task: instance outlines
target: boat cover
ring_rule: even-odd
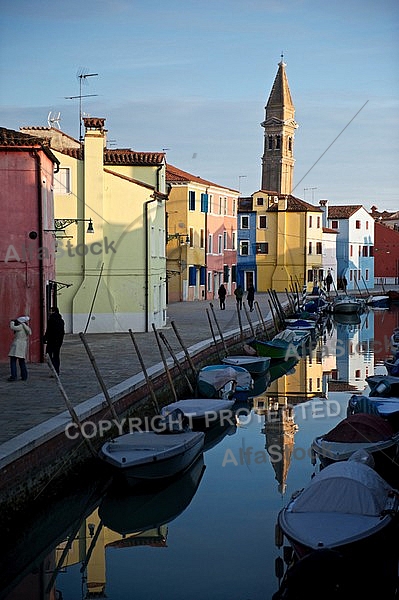
[[[287,329],[284,330],[275,335],[272,341],[273,342],[277,340],[281,340],[286,342],[289,343],[293,342],[297,340],[297,335],[296,337],[295,331]]]
[[[339,422],[335,427],[322,437],[325,441],[334,442],[354,443],[365,442],[376,442],[389,439],[394,435],[394,431],[390,424],[380,416],[375,414],[369,414],[360,412],[348,416],[347,418]]]
[[[357,461],[344,461],[329,465],[315,475],[307,487],[302,491],[291,505],[290,512],[297,513],[330,513],[334,512],[367,516],[379,516],[385,507],[388,493],[392,490],[391,486],[370,467]]]
[[[237,371],[232,367],[224,365],[221,365],[220,368],[213,368],[211,369],[206,367],[202,369],[199,374],[199,378],[204,382],[209,384],[215,387],[215,389],[220,389],[227,383],[231,381],[237,381],[238,377]]]

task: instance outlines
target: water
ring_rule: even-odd
[[[280,584],[275,571],[275,562],[283,553],[275,546],[275,526],[278,512],[288,501],[292,493],[306,484],[315,470],[311,463],[309,448],[314,437],[329,430],[345,416],[347,401],[352,393],[364,391],[366,375],[384,372],[383,360],[389,353],[385,346],[393,328],[399,325],[399,310],[386,312],[368,312],[357,324],[335,324],[319,341],[309,356],[302,358],[291,372],[273,381],[251,410],[243,403],[237,415],[237,426],[226,424],[225,431],[219,431],[221,441],[208,439],[208,448],[203,457],[184,478],[157,492],[144,495],[126,494],[112,484],[105,494],[93,473],[70,483],[62,501],[49,502],[39,513],[21,518],[16,531],[10,530],[3,540],[2,554],[9,556],[8,575],[3,571],[2,580],[6,590],[0,598],[53,598],[50,594],[39,595],[38,589],[57,590],[58,598],[65,600],[93,597],[107,597],[113,600],[178,600],[211,598],[215,600],[270,600]]]

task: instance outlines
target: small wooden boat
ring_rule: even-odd
[[[297,335],[295,331],[285,330],[278,334],[270,341],[256,339],[249,344],[254,347],[259,356],[268,356],[273,360],[287,359],[298,352],[296,351],[305,343],[310,334],[306,331],[302,336],[301,334]]]
[[[211,365],[204,367],[199,371],[197,379],[197,392],[200,397],[207,398],[217,398],[232,399],[234,390],[237,384],[237,372],[232,366],[221,364],[223,365]]]
[[[261,374],[266,372],[270,365],[270,357],[253,356],[243,355],[232,355],[228,356],[222,360],[223,363],[232,366],[239,366],[244,368],[251,374]]]
[[[228,394],[228,398],[242,401],[246,401],[251,394],[253,386],[253,380],[250,373],[244,367],[222,364],[208,365],[199,371],[197,383],[198,392],[201,397],[226,397],[226,394],[221,395],[220,390],[225,388],[226,383],[234,382],[232,389]]]
[[[399,433],[395,432],[394,428],[379,412],[376,405],[373,413],[358,412],[350,414],[326,434],[316,437],[311,444],[313,458],[313,465],[318,457],[322,468],[334,463],[348,460],[356,452],[360,450],[366,451],[373,456],[376,471],[384,477],[388,477],[398,453]]]
[[[347,295],[342,295],[334,298],[331,306],[331,311],[334,313],[342,313],[347,314],[358,313],[362,311],[364,307],[364,302],[355,297]]]
[[[191,398],[189,399],[183,399],[167,405],[161,409],[161,415],[165,417],[172,412],[177,409],[181,410],[189,422],[190,428],[194,430],[204,429],[228,422],[233,423],[233,412],[232,408],[236,400],[231,400],[215,398]]]
[[[389,296],[385,295],[370,295],[366,300],[366,305],[372,308],[389,308],[390,301]]]
[[[399,376],[389,375],[371,375],[373,376],[366,377],[366,381],[370,388],[369,397],[394,398],[399,399]]]
[[[184,415],[180,411],[176,411],[164,420],[165,429],[160,433],[153,431],[137,431],[119,436],[106,442],[102,447],[100,453],[100,458],[113,467],[116,471],[124,476],[129,485],[136,485],[140,483],[165,479],[173,476],[186,469],[202,452],[204,443],[204,432],[194,432],[182,426]],[[162,430],[161,423],[158,430]]]
[[[346,555],[360,552],[370,543],[378,554],[379,545],[389,530],[394,536],[394,525],[398,512],[398,492],[393,488],[369,466],[355,460],[332,464],[316,474],[307,486],[293,495],[289,503],[278,515],[278,525],[292,546],[296,555],[300,558],[317,549],[335,549]]]

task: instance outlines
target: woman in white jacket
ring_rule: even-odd
[[[18,359],[20,368],[21,378],[22,380],[27,381],[28,375],[25,358],[26,360],[26,356],[29,336],[32,332],[27,323],[31,319],[27,316],[23,316],[10,322],[10,327],[14,332],[14,338],[9,351],[11,376],[8,379],[8,381],[17,381],[17,359]]]

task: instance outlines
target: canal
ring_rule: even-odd
[[[284,374],[271,381],[264,392],[259,381],[259,394],[250,405],[242,404],[237,409],[235,420],[216,429],[207,437],[205,454],[183,476],[160,488],[128,493],[96,463],[68,478],[61,492],[48,497],[45,505],[32,507],[28,514],[21,514],[17,523],[10,523],[2,535],[0,560],[1,600],[27,599],[76,600],[82,598],[109,598],[113,600],[203,600],[270,600],[279,587],[278,568],[283,551],[275,545],[275,526],[278,513],[294,492],[307,484],[317,467],[312,466],[309,448],[314,437],[329,430],[346,416],[346,406],[350,395],[367,390],[366,376],[386,372],[382,362],[389,355],[388,341],[393,328],[399,326],[399,308],[387,311],[371,311],[361,315],[359,322],[330,322],[312,349]]]

